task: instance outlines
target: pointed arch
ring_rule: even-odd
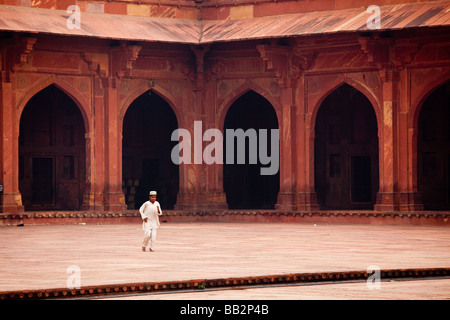
[[[351,78],[347,76],[341,76],[334,81],[325,85],[321,91],[321,94],[319,98],[313,102],[310,121],[307,125],[310,129],[314,128],[318,111],[324,100],[333,92],[340,87],[346,84],[352,87],[363,94],[371,103],[375,113],[377,121],[377,125],[380,131],[380,125],[382,122],[382,118],[381,105],[377,97],[372,90],[369,89],[366,85]]]
[[[180,167],[173,163],[171,159],[171,151],[177,142],[171,141],[171,133],[178,128],[178,123],[177,115],[171,103],[153,89],[148,89],[136,96],[132,94],[134,98],[124,111],[121,122],[122,142],[120,146],[122,174],[122,184],[128,209],[138,209],[148,198],[148,191],[153,190],[158,191],[158,197],[167,209],[172,209],[176,203],[180,178]]]
[[[232,102],[227,111],[223,125],[224,138],[223,142],[224,152],[223,179],[223,185],[229,209],[274,209],[280,187],[279,152],[274,152],[274,148],[279,148],[279,138],[276,134],[279,127],[276,111],[272,104],[258,93],[252,90],[248,90]],[[264,167],[269,167],[261,162],[261,152],[265,152],[270,159],[271,173],[267,175],[262,173]],[[227,134],[239,130],[249,136],[237,139]],[[235,140],[240,140],[243,144],[236,150]],[[267,142],[265,151],[261,147],[261,141]],[[228,158],[229,151],[232,156]],[[262,132],[267,132],[265,137]]]
[[[91,120],[89,116],[90,105],[80,93],[72,86],[70,84],[59,77],[51,76],[41,81],[35,85],[30,88],[22,97],[17,104],[17,109],[18,121],[20,121],[21,116],[25,107],[30,100],[37,94],[49,86],[53,85],[65,93],[77,106],[82,116],[86,133],[90,131],[92,127]]]
[[[19,184],[24,205],[26,210],[79,210],[82,204],[87,185],[86,172],[86,142],[85,136],[86,130],[83,117],[79,105],[63,90],[54,83],[42,89],[29,99],[22,111],[19,123]]]
[[[233,104],[237,100],[248,92],[252,91],[259,95],[265,99],[271,104],[274,109],[277,116],[278,127],[280,127],[281,112],[281,108],[279,104],[267,91],[251,81],[246,81],[245,83],[234,90],[231,94],[232,98],[226,101],[219,106],[218,110],[219,118],[217,119],[219,128],[223,133],[225,119],[229,109]]]
[[[134,91],[130,94],[128,96],[123,102],[120,108],[119,121],[123,122],[126,113],[133,102],[142,95],[147,92],[151,92],[156,94],[166,101],[171,108],[175,115],[177,120],[178,126],[180,126],[182,122],[182,113],[169,92],[168,92],[159,86],[155,86],[148,84],[144,84],[146,85],[140,87]]]
[[[450,109],[448,108],[450,104],[450,79],[433,87],[430,91],[423,96],[414,116],[418,119],[414,121],[413,136],[412,140],[414,153],[413,160],[414,169],[412,173],[425,210],[448,210],[450,207],[450,185],[449,181],[450,173],[450,129]]]
[[[324,209],[373,209],[378,189],[379,171],[378,166],[379,158],[378,125],[375,111],[371,102],[363,93],[347,83],[338,86],[324,98],[316,112],[315,121],[312,125],[314,129],[314,180],[315,189],[320,206]]]
[[[450,72],[447,72],[436,80],[429,82],[418,96],[418,98],[411,104],[411,108],[408,113],[408,128],[409,132],[408,137],[408,148],[411,152],[408,152],[408,162],[411,167],[411,174],[410,181],[411,187],[413,192],[418,192],[418,152],[419,116],[423,106],[428,97],[440,87],[449,81],[450,81]]]
[[[417,130],[418,128],[418,121],[421,110],[427,98],[431,95],[442,86],[446,84],[446,83],[450,81],[450,71],[442,76],[426,85],[422,91],[418,96],[415,103],[412,103],[409,120],[408,127]]]

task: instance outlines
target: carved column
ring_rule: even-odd
[[[220,130],[221,127],[220,120],[216,112],[218,107],[217,86],[217,81],[216,77],[219,71],[222,61],[218,63],[214,62],[212,63],[207,60],[205,66],[206,75],[205,76],[204,102],[205,121],[203,127],[203,132],[209,129]],[[211,207],[215,209],[227,209],[228,205],[226,199],[226,195],[223,186],[223,161],[224,150],[222,149],[222,163],[216,163],[206,164],[203,158],[204,168],[206,171],[206,188],[207,199],[205,199],[209,205]],[[217,152],[217,148],[223,148],[223,141],[215,141],[216,137],[215,137],[210,140],[205,142],[205,147],[212,147],[217,143],[215,152]],[[219,131],[223,138],[225,132]]]
[[[375,65],[379,70],[382,81],[382,103],[379,118],[379,148],[380,178],[376,204],[374,209],[383,211],[420,209],[422,205],[418,204],[418,194],[413,190],[408,177],[412,168],[408,168],[407,146],[408,136],[407,115],[409,106],[408,99],[409,90],[408,81],[407,65],[411,63],[420,48],[418,44],[403,42],[397,42],[391,38],[379,38],[361,37],[360,42],[362,51],[367,54],[368,61]]]
[[[310,122],[311,114],[308,108],[307,101],[307,97],[309,93],[307,83],[307,78],[305,75],[305,71],[311,70],[314,66],[317,55],[317,51],[305,50],[300,47],[296,48],[292,66],[294,70],[298,75],[296,109],[295,119],[296,129],[295,142],[294,140],[295,147],[296,175],[295,206],[298,211],[314,211],[320,209],[317,200],[314,184],[314,127],[310,128]]]
[[[119,120],[118,114],[119,114],[117,82],[117,78],[112,77],[103,79],[104,95],[104,121],[103,125],[104,139],[105,176],[104,201],[105,211],[122,211],[126,210],[125,197],[122,190],[122,160],[121,147],[122,139]]]
[[[294,173],[295,163],[295,156],[296,152],[294,143],[296,134],[295,119],[295,81],[293,81],[292,86],[284,86],[281,90],[281,103],[282,109],[279,129],[280,151],[280,190],[278,194],[277,201],[275,208],[281,210],[295,210],[295,177]]]
[[[257,48],[263,61],[265,61],[265,70],[273,73],[280,88],[280,101],[281,109],[278,115],[279,129],[280,181],[280,187],[275,208],[279,210],[295,210],[294,200],[295,196],[294,194],[295,178],[293,174],[294,169],[293,148],[293,138],[295,134],[293,127],[293,118],[295,107],[295,94],[296,80],[290,71],[290,65],[292,48],[279,46],[275,44],[258,45]]]
[[[394,39],[390,38],[379,38],[363,37],[359,39],[361,50],[367,55],[368,61],[379,69],[380,77],[382,80],[382,96],[380,108],[378,128],[379,144],[379,188],[376,202],[374,209],[383,211],[398,210],[398,166],[397,132],[398,110],[398,98],[399,93],[398,89],[400,73],[394,65],[393,56]]]
[[[273,45],[261,45],[257,47],[266,65],[266,70],[273,72],[281,88],[281,95],[280,100],[282,108],[279,121],[280,139],[280,189],[277,200],[276,209],[285,210],[309,210],[318,209],[314,191],[314,185],[309,183],[307,163],[305,159],[305,135],[304,98],[305,94],[304,85],[304,72],[313,67],[317,54],[313,51],[303,49],[295,44],[291,46],[279,46]]]
[[[383,211],[398,210],[398,191],[397,187],[398,177],[398,147],[397,143],[398,109],[398,100],[399,72],[393,68],[386,68],[381,70],[383,102],[382,106],[381,121],[379,128],[382,134],[379,134],[379,149],[380,175],[379,190],[377,194],[377,200],[374,209]]]
[[[309,91],[307,84],[307,78],[304,73],[302,73],[298,82],[296,117],[297,132],[295,140],[296,148],[296,163],[297,167],[296,174],[296,198],[295,200],[297,211],[314,211],[320,209],[317,199],[314,182],[314,147],[315,135],[314,126],[310,126],[311,113],[308,109],[308,100],[307,98]]]
[[[408,84],[409,78],[407,66],[413,62],[415,56],[421,48],[419,44],[406,41],[396,41],[391,38],[379,38],[361,37],[360,42],[362,51],[367,54],[368,61],[375,65],[379,70],[382,81],[382,103],[380,112],[378,133],[380,150],[380,181],[375,210],[420,210],[424,207],[420,203],[420,198],[409,178],[413,169],[409,164],[408,152],[417,152],[414,150],[408,150],[408,139],[415,139],[414,134],[408,130],[408,115],[410,90]]]
[[[118,86],[121,78],[132,76],[133,66],[138,57],[142,47],[137,45],[132,45],[122,42],[119,47],[111,49],[110,55],[111,63],[111,69],[109,74],[101,78],[103,93],[103,100],[99,103],[103,110],[103,122],[96,124],[103,128],[102,133],[103,133],[104,147],[103,151],[105,163],[104,170],[104,206],[106,211],[122,211],[126,210],[125,197],[122,190],[122,124],[119,120],[119,99]]]
[[[414,175],[413,171],[417,170],[412,164],[411,157],[417,157],[417,150],[414,150],[408,146],[415,145],[409,142],[413,139],[417,142],[417,132],[413,128],[409,128],[408,121],[408,116],[411,103],[411,88],[410,84],[411,78],[411,73],[408,67],[414,60],[415,57],[422,47],[422,45],[415,43],[404,42],[395,44],[394,51],[394,64],[400,72],[399,86],[398,115],[398,151],[399,171],[398,176],[399,210],[404,211],[419,211],[423,210],[423,206],[420,194],[417,189],[417,184],[414,183],[412,178]]]
[[[191,73],[193,93],[190,105],[185,108],[184,121],[185,126],[183,128],[189,131],[191,139],[191,163],[184,163],[180,164],[180,189],[177,198],[175,209],[180,210],[202,210],[227,209],[225,194],[223,191],[223,184],[221,180],[222,164],[218,164],[214,163],[210,164],[205,163],[203,156],[204,147],[211,142],[203,142],[203,135],[206,130],[216,128],[215,117],[215,84],[211,79],[211,75],[206,66],[205,59],[206,54],[209,50],[209,46],[192,46],[191,50],[193,54],[195,63]],[[196,126],[194,126],[195,121],[198,121]]]
[[[23,212],[24,208],[22,204],[22,198],[18,186],[19,182],[18,171],[18,152],[18,134],[19,128],[18,117],[14,106],[12,92],[12,85],[10,81],[5,81],[3,71],[0,86],[0,133],[3,135],[0,143],[0,168],[1,172],[0,179],[3,189],[0,193],[0,212]]]
[[[0,183],[3,188],[0,192],[0,212],[24,212],[21,195],[19,189],[19,145],[18,140],[19,136],[20,116],[16,108],[16,104],[13,93],[13,85],[14,73],[24,64],[28,62],[37,39],[30,37],[15,37],[17,38],[3,40],[0,44],[4,49],[0,54],[1,63],[0,68],[1,73],[0,86],[0,132],[2,136],[0,144]]]
[[[96,200],[95,189],[94,187],[96,182],[95,171],[96,173],[95,166],[96,163],[95,158],[95,154],[93,142],[95,136],[92,131],[85,134],[86,158],[86,185],[85,192],[83,198],[83,202],[80,209],[88,211],[93,210],[103,210],[103,205],[99,204]]]
[[[191,210],[198,209],[201,205],[202,201],[201,196],[204,189],[205,182],[203,172],[202,163],[202,159],[195,156],[198,152],[195,147],[202,149],[202,142],[199,146],[195,141],[197,132],[194,131],[194,121],[199,121],[204,122],[203,90],[204,88],[204,57],[209,48],[191,46],[191,50],[194,55],[195,68],[192,71],[193,76],[192,80],[193,92],[190,108],[185,109],[185,127],[182,129],[187,129],[190,134],[190,139],[191,163],[180,163],[180,187],[175,206],[175,210]]]

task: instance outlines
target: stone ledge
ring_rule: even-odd
[[[269,210],[213,210],[209,211],[201,210],[165,210],[160,218],[161,222],[242,222],[293,223],[360,224],[387,224],[436,225],[449,226],[450,211],[429,211],[413,212],[395,211],[391,212],[379,211],[354,211],[346,210],[324,211],[291,211]],[[24,224],[68,224],[87,223],[91,224],[112,223],[137,223],[141,221],[139,212],[135,209],[122,212],[102,211],[53,211],[10,213],[0,213],[0,226]]]
[[[161,292],[194,291],[206,289],[259,286],[263,285],[268,286],[272,285],[306,283],[311,284],[318,284],[326,282],[332,282],[341,283],[347,281],[366,281],[372,275],[366,271],[344,271],[338,272],[296,273],[241,277],[210,279],[201,279],[174,281],[113,284],[73,288],[64,288],[25,290],[0,292],[0,300],[55,299],[82,298],[101,296],[111,296],[119,294],[148,294]],[[380,270],[380,277],[385,281],[396,279],[410,279],[414,280],[428,278],[448,278],[450,275],[450,268],[415,268],[411,269],[394,269]]]

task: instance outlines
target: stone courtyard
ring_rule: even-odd
[[[161,223],[154,252],[142,252],[140,246],[143,233],[140,223],[5,226],[0,229],[0,292],[39,290],[66,288],[74,266],[79,268],[80,288],[133,283],[160,283],[196,279],[219,279],[300,273],[344,272],[361,271],[375,265],[382,269],[401,269],[446,268],[450,267],[450,228],[439,226],[426,226],[347,224],[343,225],[299,223],[222,223],[208,222],[202,223]],[[301,285],[274,285],[247,287],[243,290],[222,289],[168,293],[110,296],[105,298],[132,299],[346,299],[450,299],[450,279],[442,279],[403,281],[381,281],[381,288],[371,291],[364,281],[354,282]]]

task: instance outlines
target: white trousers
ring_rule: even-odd
[[[156,239],[157,229],[153,229],[145,228],[144,231],[144,239],[142,243],[142,247],[147,247],[150,241],[150,249],[153,249],[153,245]]]

